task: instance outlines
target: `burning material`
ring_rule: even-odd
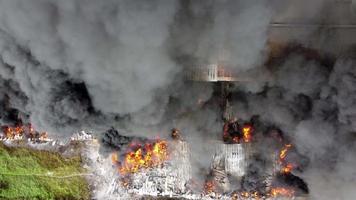
[[[39,140],[41,140],[42,141],[47,139],[48,137],[48,133],[46,132],[42,132],[40,135]]]
[[[157,167],[163,164],[168,158],[168,145],[166,141],[162,140],[158,140],[152,143],[148,142],[143,145],[134,143],[131,144],[129,150],[125,155],[123,161],[120,161],[117,153],[112,154],[112,159],[113,163],[118,165],[118,170],[120,174],[137,173],[140,169]]]
[[[274,148],[274,167],[270,171],[267,166],[266,171],[261,170],[261,178],[252,177],[252,179],[262,182],[248,185],[249,176],[259,175],[250,173],[251,159],[259,157],[259,152],[254,150],[254,145],[259,144],[257,139],[252,139],[255,131],[251,123],[245,123],[241,127],[236,118],[225,123],[223,128],[224,132],[224,143],[218,142],[211,166],[210,172],[204,183],[196,188],[203,189],[199,194],[193,193],[192,187],[189,184],[192,178],[188,172],[190,172],[189,152],[188,143],[181,139],[180,132],[178,129],[172,129],[171,136],[174,141],[169,142],[164,140],[151,140],[147,142],[134,142],[127,146],[127,150],[123,155],[116,153],[112,154],[112,161],[116,165],[120,176],[119,184],[123,191],[129,191],[133,194],[155,196],[161,195],[166,196],[174,195],[179,196],[186,197],[190,195],[200,195],[201,199],[252,199],[256,200],[261,199],[291,199],[308,193],[307,185],[291,173],[296,164],[287,162],[288,155],[289,151],[293,148],[292,144],[286,143],[277,152]],[[279,143],[284,144],[281,136],[282,140],[275,140]],[[170,144],[169,155],[168,160],[168,144]]]
[[[291,171],[292,171],[294,167],[293,164],[289,163],[286,161],[286,157],[288,152],[292,146],[291,144],[286,144],[281,150],[279,154],[279,163],[281,167],[281,173],[291,173]]]
[[[4,135],[5,138],[8,139],[18,139],[23,137],[24,133],[24,126],[20,125],[17,125],[13,127],[9,126],[4,126],[2,127]]]
[[[253,128],[251,124],[247,123],[243,126],[241,127],[238,122],[236,118],[235,118],[226,122],[223,127],[223,139],[225,143],[234,143],[232,144],[241,143],[247,143],[251,142],[252,138],[252,136]]]
[[[253,129],[251,125],[247,124],[246,123],[242,129],[243,134],[243,138],[244,142],[248,143],[249,142],[251,141],[252,137],[251,132],[252,134],[252,129]]]
[[[281,163],[282,162],[285,160],[285,159],[287,155],[288,150],[293,146],[290,144],[286,144],[282,150],[281,151],[279,155]]]
[[[231,194],[231,199],[234,200],[252,199],[255,200],[270,199],[272,198],[273,199],[281,197],[291,198],[295,196],[295,191],[292,189],[287,188],[283,187],[275,187],[270,190],[270,192],[263,194],[260,193],[256,191],[236,191]]]
[[[135,195],[142,195],[155,196],[159,195],[164,196],[179,195],[188,194],[191,188],[189,187],[192,183],[190,159],[190,152],[187,143],[181,139],[172,141],[158,139],[156,140],[149,140],[145,142],[133,142],[129,144],[123,154],[117,153],[113,153],[111,156],[112,161],[117,169],[118,173],[116,189],[112,190],[115,194],[124,192]],[[171,133],[179,131],[175,129]],[[199,188],[201,190],[201,184]]]
[[[214,182],[213,180],[209,180],[205,182],[204,185],[204,194],[210,194],[216,191],[216,187]]]
[[[29,141],[33,141],[40,142],[49,141],[47,132],[41,132],[35,131],[32,125],[33,124],[22,125],[24,124],[18,124],[14,126],[9,126],[7,125],[2,127],[3,132],[3,136],[2,139],[5,140],[17,140],[28,139]]]
[[[281,173],[291,173],[291,172],[293,169],[294,168],[292,164],[290,163],[289,163],[284,167],[283,167],[281,171],[283,172]]]
[[[272,188],[271,192],[270,193],[271,196],[274,197],[290,197],[290,198],[294,196],[294,190],[286,188],[280,187],[275,187],[277,188]]]
[[[252,199],[257,200],[262,199],[262,195],[260,194],[256,191],[249,191],[251,192],[246,191],[242,191],[240,192],[233,192],[231,196],[231,199],[233,200],[248,199]]]

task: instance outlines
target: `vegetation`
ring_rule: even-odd
[[[48,200],[52,199],[59,200],[64,199],[68,200],[77,199],[90,199],[89,187],[83,174],[87,173],[81,168],[81,160],[80,156],[75,156],[68,158],[64,158],[58,153],[46,151],[42,151],[21,147],[8,147],[0,143],[0,199],[28,199],[30,200],[35,199],[39,200],[44,199]]]

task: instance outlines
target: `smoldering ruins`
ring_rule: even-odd
[[[114,161],[106,165],[116,173],[107,175],[111,186],[122,182],[129,186],[145,183],[142,173],[162,173],[175,172],[160,186],[168,188],[167,180],[188,183],[178,186],[181,194],[204,194],[227,195],[231,198],[271,198],[277,193],[287,198],[332,199],[354,199],[355,175],[355,119],[356,85],[355,56],[356,9],[354,0],[279,1],[275,0],[267,2],[258,0],[242,1],[156,0],[147,2],[135,0],[125,1],[107,1],[73,0],[62,2],[51,0],[0,0],[0,122],[3,127],[31,123],[39,132],[47,131],[50,138],[63,139],[80,130],[93,131],[101,140],[101,156]],[[131,152],[137,155],[139,165],[134,165],[136,172],[122,173],[129,165],[124,161]],[[112,190],[108,198],[105,188],[92,195],[98,199],[119,198],[119,194]],[[178,175],[188,171],[190,176]]]

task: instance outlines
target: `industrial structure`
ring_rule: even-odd
[[[280,149],[262,153],[270,155],[267,159],[269,159],[262,178],[264,188],[258,188],[254,191],[245,191],[241,188],[234,188],[250,176],[249,167],[253,159],[262,152],[257,152],[254,139],[245,141],[243,121],[238,121],[232,108],[230,88],[232,84],[247,81],[254,81],[252,77],[248,77],[235,69],[238,68],[227,63],[228,58],[223,55],[218,55],[216,62],[196,63],[186,67],[185,76],[190,81],[211,84],[215,84],[220,89],[219,93],[221,113],[221,117],[224,123],[222,140],[216,142],[215,151],[211,161],[210,172],[206,181],[205,194],[193,195],[187,186],[191,177],[191,168],[189,160],[189,150],[188,143],[183,141],[176,141],[170,142],[169,146],[176,146],[173,157],[178,159],[178,162],[172,160],[165,163],[164,166],[140,171],[130,176],[134,181],[127,190],[133,194],[159,196],[159,195],[184,197],[190,199],[308,199],[308,188],[305,182],[292,174],[294,165],[287,162],[285,158],[288,151],[293,147],[286,141],[278,140]],[[356,31],[356,17],[355,2],[347,0],[325,0],[320,14],[320,18],[309,24],[305,14],[298,10],[306,10],[304,6],[309,6],[309,1],[303,0],[305,4],[298,1],[291,1],[282,5],[280,11],[274,16],[268,28],[267,39],[267,44],[270,49],[270,57],[280,56],[286,46],[294,42],[303,44],[307,43],[308,48],[318,49],[338,55],[356,43],[355,35]],[[285,188],[278,186],[278,179],[291,179],[298,184]],[[125,188],[118,185],[121,181],[117,179],[112,183],[121,188]],[[301,189],[294,190],[294,186],[302,188],[302,192],[294,192]],[[319,37],[321,33],[326,33],[324,38]],[[264,194],[258,193],[265,190]]]

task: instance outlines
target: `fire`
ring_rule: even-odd
[[[142,148],[142,145],[130,144],[131,148],[136,146],[135,150],[129,151],[124,157],[124,161],[120,162],[117,154],[112,154],[112,159],[113,163],[119,165],[118,171],[122,174],[133,173],[137,172],[141,169],[148,168],[157,167],[164,163],[168,158],[168,143],[163,140],[159,140],[153,143],[146,143]]]
[[[250,143],[252,140],[252,134],[254,130],[252,125],[250,123],[246,123],[242,126],[240,126],[236,118],[233,118],[232,120],[226,121],[223,127],[223,139],[225,143]]]
[[[283,172],[281,173],[291,173],[291,172],[293,169],[293,165],[289,163],[284,167],[283,167],[281,171]]]
[[[271,193],[270,191],[271,196],[275,197],[282,196],[290,197],[294,196],[294,190],[289,189],[281,187],[275,187],[277,188],[272,188]]]
[[[4,126],[2,127],[4,136],[5,139],[16,140],[22,139],[24,138],[34,140],[44,141],[44,140],[48,139],[48,133],[46,132],[42,132],[40,133],[34,130],[33,126],[30,123],[26,125],[19,124],[15,126]]]
[[[252,199],[257,200],[261,199],[263,195],[260,194],[256,191],[242,191],[238,192],[234,192],[231,197],[233,199],[231,200],[247,199]]]
[[[112,153],[111,156],[112,163],[116,164],[117,162],[118,164],[118,155],[116,153]]]
[[[15,127],[7,126],[3,126],[3,132],[5,137],[9,139],[15,139],[13,138],[18,137],[23,136],[24,132],[24,127],[21,125],[16,125]]]
[[[242,197],[246,198],[250,197],[250,193],[248,192],[242,192],[241,195]]]
[[[42,132],[40,135],[39,140],[44,140],[48,138],[48,133],[46,132]]]
[[[211,181],[206,181],[204,185],[204,193],[207,194],[213,193],[215,190],[215,185],[213,181],[214,180],[209,180]]]
[[[252,130],[252,126],[248,125],[245,125],[242,129],[243,134],[243,138],[244,142],[248,143],[249,142],[250,142],[252,137],[251,134]]]
[[[287,164],[285,159],[289,150],[292,146],[291,144],[286,144],[282,150],[280,151],[279,156],[279,162],[281,166],[281,173],[291,173],[291,171],[292,171],[294,167],[293,164],[289,163],[288,162]]]
[[[281,151],[279,155],[280,161],[284,161],[284,160],[287,155],[288,150],[293,146],[290,144],[286,144],[282,150]]]

